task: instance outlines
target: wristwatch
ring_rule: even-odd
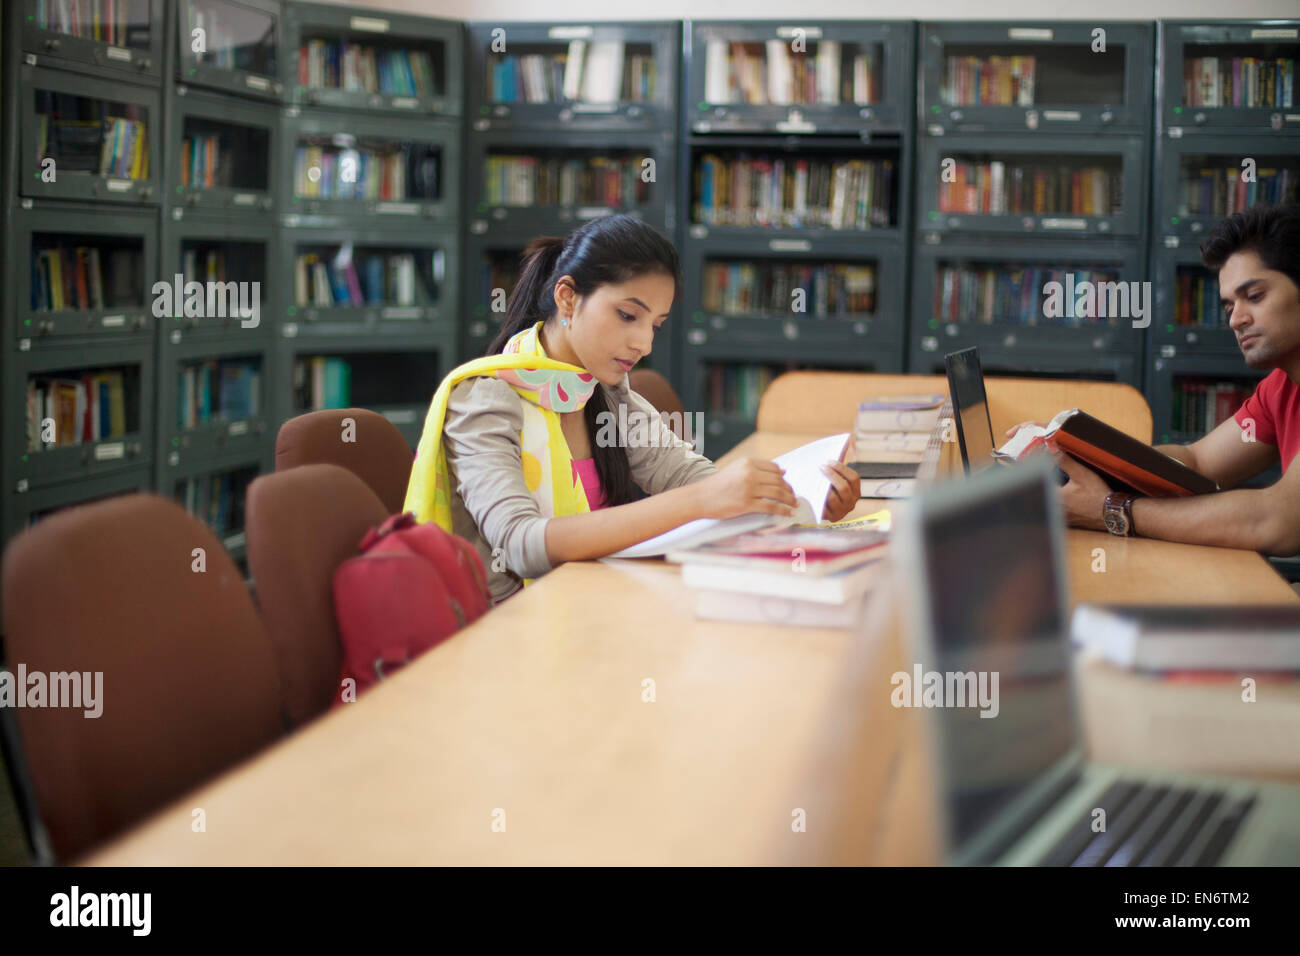
[[[1122,536],[1136,536],[1132,514],[1132,502],[1141,496],[1123,492],[1111,492],[1106,496],[1103,506],[1103,520],[1106,530],[1115,535]]]

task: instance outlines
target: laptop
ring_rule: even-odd
[[[893,546],[911,591],[908,625],[910,666],[944,677],[944,706],[925,706],[925,740],[945,862],[961,865],[1155,866],[1178,865],[1293,865],[1300,861],[1300,787],[1221,777],[1105,767],[1087,762],[1071,663],[1063,518],[1050,462],[1036,458],[923,491],[897,519]],[[963,707],[955,674],[975,675]]]
[[[957,434],[962,461],[967,475],[975,474],[991,468],[995,463],[993,452],[996,447],[989,414],[982,370],[977,348],[972,347],[945,355],[945,361],[952,405],[955,415]]]

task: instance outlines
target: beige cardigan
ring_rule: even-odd
[[[521,399],[507,383],[493,376],[466,379],[451,390],[443,430],[444,449],[455,494],[452,498],[453,531],[475,545],[486,566],[493,603],[498,603],[522,587],[522,578],[536,578],[553,568],[545,547],[545,527],[550,518],[544,516],[525,485],[521,461],[520,434],[523,423]],[[626,403],[628,420],[637,421],[634,411],[639,411],[648,425],[645,440],[625,443],[633,482],[650,495],[700,480],[716,472],[716,466],[670,431],[647,400],[631,390],[626,375],[616,388],[605,387],[607,403],[617,417],[620,403]]]

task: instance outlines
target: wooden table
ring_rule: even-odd
[[[677,568],[659,561],[607,561],[564,564],[342,711],[332,713],[171,807],[86,861],[93,864],[706,864],[924,862],[935,857],[914,753],[916,723],[889,705],[889,675],[905,666],[892,588],[880,588],[859,630],[806,629],[695,620]],[[1296,601],[1295,593],[1255,554],[1070,531],[1068,545],[1071,588],[1074,600],[1273,602]],[[809,440],[807,435],[754,435],[732,453],[769,457]],[[1091,550],[1100,545],[1107,550],[1108,572],[1093,574]],[[196,807],[205,811],[206,832],[190,829]]]

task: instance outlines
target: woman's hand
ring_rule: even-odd
[[[822,470],[830,479],[832,483],[826,502],[822,521],[838,521],[851,512],[860,499],[861,479],[856,471],[839,461],[832,461],[823,465]]]
[[[725,518],[757,512],[787,516],[793,515],[797,500],[792,489],[783,477],[783,470],[773,462],[756,458],[735,460],[712,475],[690,485],[698,491],[696,517]]]

